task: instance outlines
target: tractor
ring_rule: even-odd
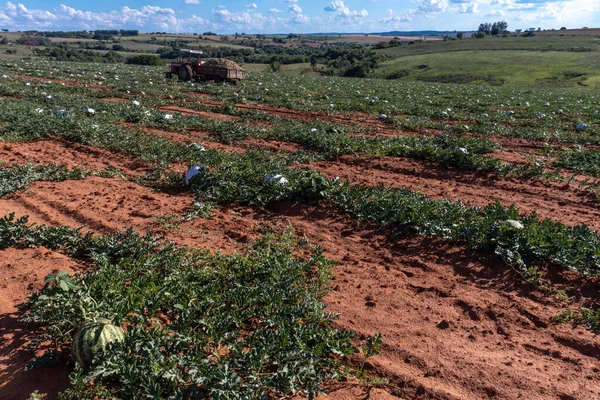
[[[170,79],[175,75],[182,81],[205,81],[212,80],[216,83],[227,81],[234,84],[238,81],[246,78],[246,72],[241,69],[241,67],[232,61],[226,60],[210,60],[207,62],[200,62],[200,56],[203,51],[195,50],[184,50],[182,49],[178,60],[170,64],[170,71],[166,72],[166,77]],[[188,54],[187,60],[183,60],[182,54]],[[194,61],[192,56],[196,56]]]

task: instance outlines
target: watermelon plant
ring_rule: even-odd
[[[17,219],[10,215],[0,219],[0,242],[3,248],[14,246],[45,247],[59,251],[94,266],[73,275],[59,274],[49,277],[43,289],[33,294],[23,309],[23,321],[36,324],[38,336],[34,344],[55,343],[53,362],[67,362],[70,347],[77,363],[71,376],[72,387],[63,394],[63,398],[115,397],[120,398],[263,398],[267,396],[302,394],[311,396],[323,391],[323,382],[339,377],[337,359],[357,353],[357,348],[352,343],[354,332],[333,329],[331,325],[338,315],[328,312],[320,300],[329,288],[331,262],[323,257],[321,249],[299,240],[289,231],[264,232],[264,236],[250,245],[244,255],[213,254],[199,249],[179,248],[148,235],[140,236],[131,230],[108,236],[84,235],[77,229],[29,224],[26,218]],[[121,332],[119,326],[126,326],[126,332]]]
[[[110,168],[100,171],[83,170],[78,168],[69,169],[63,164],[29,164],[25,165],[15,165],[4,168],[0,168],[0,198],[22,189],[29,185],[35,181],[57,181],[83,179],[90,175],[108,177],[112,177],[122,174],[119,170],[114,168]]]

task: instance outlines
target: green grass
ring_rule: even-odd
[[[507,37],[429,42],[421,42],[375,51],[388,56],[390,60],[380,64],[379,68],[373,73],[373,77],[382,78],[454,83],[484,83],[489,84],[528,87],[534,86],[545,87],[582,87],[597,88],[600,82],[600,39],[590,37],[572,36],[538,36],[530,37]]]
[[[466,51],[405,56],[382,63],[374,73],[374,77],[383,78],[394,76],[401,76],[405,79],[435,82],[458,83],[487,83],[526,87],[536,86],[543,87],[587,87],[594,89],[599,88],[600,70],[600,52],[533,51],[527,50],[502,50],[486,51],[475,50]]]
[[[589,47],[591,50],[596,51],[600,50],[600,40],[596,38],[566,36],[562,37],[536,36],[532,37],[511,36],[494,38],[454,40],[442,41],[420,42],[385,49],[375,50],[379,53],[385,54],[392,58],[402,57],[412,55],[455,52],[458,51],[483,51],[514,50],[549,51],[567,51],[573,48]]]
[[[315,74],[312,69],[309,63],[299,63],[297,64],[290,64],[282,65],[280,72],[281,74],[292,75]],[[246,71],[251,72],[265,72],[270,70],[269,64],[254,63],[246,63],[241,65]]]

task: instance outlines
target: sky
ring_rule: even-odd
[[[447,30],[451,31],[476,30],[481,22],[507,21],[509,30],[535,28],[548,29],[594,27],[600,27],[600,0],[353,0],[157,0],[27,0],[23,3],[15,2],[0,3],[0,28],[14,30],[83,30],[106,29],[137,29],[141,32],[164,31],[182,33],[199,33],[211,31],[221,34],[238,33],[305,33],[328,32],[373,32],[425,30]]]

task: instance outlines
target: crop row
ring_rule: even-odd
[[[297,110],[319,111],[328,113],[351,112],[366,112],[375,117],[381,113],[391,116],[401,116],[402,129],[440,128],[466,125],[476,133],[517,137],[561,143],[598,144],[597,127],[600,109],[598,98],[590,91],[500,88],[471,85],[453,85],[350,79],[327,77],[288,76],[273,74],[254,74],[241,86],[206,84],[186,84],[174,81],[163,81],[162,69],[138,67],[129,69],[118,66],[108,66],[85,64],[75,66],[62,63],[38,62],[9,63],[3,67],[22,73],[69,80],[86,84],[101,84],[102,88],[117,90],[122,96],[128,91],[137,95],[144,93],[160,98],[165,97],[195,99],[198,91],[210,95],[214,99],[229,103],[256,103]],[[583,131],[575,131],[578,123],[585,123],[589,126]],[[445,120],[459,124],[446,124]],[[22,83],[21,79],[14,82]]]
[[[331,329],[330,324],[338,315],[326,312],[321,300],[329,285],[331,263],[323,257],[319,248],[305,245],[288,232],[279,235],[267,234],[249,247],[245,255],[227,256],[194,249],[178,248],[150,236],[140,236],[131,230],[107,236],[83,235],[79,230],[66,227],[50,227],[28,224],[26,218],[17,219],[11,214],[0,219],[0,242],[3,249],[11,247],[43,247],[59,251],[95,267],[70,275],[64,272],[49,275],[42,290],[33,294],[22,308],[23,321],[38,326],[32,347],[46,348],[46,353],[34,360],[30,367],[65,362],[73,334],[80,325],[94,318],[109,318],[114,324],[127,326],[124,342],[114,343],[95,356],[88,371],[77,364],[71,376],[72,387],[61,398],[170,398],[259,399],[271,394],[287,395],[301,393],[310,396],[323,391],[323,382],[338,377],[336,359],[359,352],[351,343],[354,332]],[[51,348],[43,347],[45,343],[52,343]]]
[[[16,165],[0,168],[0,198],[4,197],[16,191],[21,190],[35,181],[60,181],[78,179],[83,179],[91,175],[107,177],[112,177],[121,173],[113,168],[108,168],[102,171],[94,171],[76,168],[68,169],[65,165],[59,164],[28,164],[22,166]]]
[[[423,137],[412,136],[384,137],[350,136],[349,132],[354,132],[359,129],[351,126],[315,121],[308,122],[285,119],[267,126],[258,126],[254,124],[225,121],[197,116],[184,117],[174,114],[169,120],[164,119],[165,114],[144,107],[118,103],[89,102],[96,114],[86,116],[81,106],[79,97],[65,94],[60,100],[60,104],[68,104],[62,116],[55,115],[47,102],[42,103],[19,100],[4,100],[5,107],[0,111],[0,120],[5,121],[0,131],[7,138],[30,139],[52,135],[66,136],[83,143],[98,144],[116,150],[121,148],[132,149],[133,143],[124,144],[116,138],[124,133],[124,128],[115,125],[124,122],[136,123],[141,126],[180,132],[197,131],[208,131],[219,142],[230,143],[250,137],[254,138],[299,143],[312,151],[302,153],[302,159],[311,160],[335,158],[345,154],[358,154],[370,156],[393,156],[414,158],[435,162],[450,168],[481,171],[504,176],[509,174],[526,178],[546,176],[544,168],[535,164],[518,165],[506,163],[485,154],[497,148],[496,144],[488,139],[451,134]],[[137,151],[136,155],[150,151],[151,143],[145,149]],[[82,136],[94,136],[93,142],[85,141]],[[107,142],[116,140],[120,143],[107,146]],[[142,134],[137,134],[135,139],[140,143]],[[182,160],[180,156],[169,160]],[[165,143],[164,139],[159,141],[161,145]],[[167,160],[162,156],[156,159]]]

